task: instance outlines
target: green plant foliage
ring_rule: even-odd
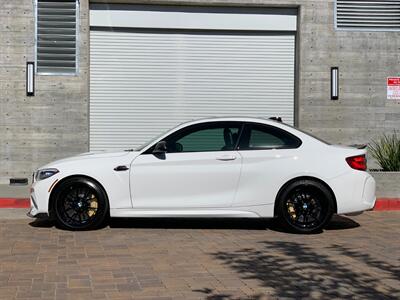
[[[378,162],[383,170],[384,171],[400,171],[400,135],[399,137],[395,131],[392,135],[383,135],[380,139],[376,141],[372,141],[368,148],[371,154]]]

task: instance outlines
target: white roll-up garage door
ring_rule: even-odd
[[[96,27],[91,29],[90,40],[90,150],[106,150],[131,148],[139,145],[165,130],[187,120],[213,116],[257,116],[262,117],[281,116],[285,122],[293,124],[294,116],[294,75],[295,37],[293,32],[270,32],[266,31],[150,29],[124,28],[111,30]]]

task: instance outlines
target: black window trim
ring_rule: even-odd
[[[238,139],[237,147],[235,149],[238,151],[247,151],[268,150],[272,150],[276,149],[280,150],[287,149],[298,149],[302,144],[303,143],[301,139],[295,135],[281,128],[268,124],[261,123],[257,122],[243,122],[243,125],[242,130]],[[298,142],[296,146],[290,146],[270,147],[264,147],[250,148],[247,144],[247,148],[242,149],[242,138],[246,138],[249,137],[249,133],[253,125],[256,125],[268,128],[272,128],[276,130],[280,131],[298,141]],[[247,143],[249,142],[248,140]]]
[[[173,132],[167,136],[161,139],[157,140],[154,144],[141,154],[142,155],[152,154],[153,150],[157,143],[161,141],[165,141],[172,137],[181,133],[189,130],[192,128],[200,127],[205,126],[212,124],[216,124],[216,125],[225,123],[238,124],[239,129],[238,133],[238,137],[235,145],[232,150],[222,150],[214,151],[216,150],[206,151],[202,151],[180,152],[167,152],[167,154],[173,154],[180,153],[178,154],[187,153],[193,153],[216,152],[238,151],[239,142],[240,142],[242,135],[243,129],[244,131],[245,122],[241,121],[229,121],[223,120],[225,121],[211,121],[198,123],[189,125],[183,128],[177,130]]]

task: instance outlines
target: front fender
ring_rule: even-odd
[[[133,155],[124,155],[126,156],[114,157],[90,158],[62,161],[47,165],[53,168],[57,168],[60,172],[44,180],[36,181],[32,184],[31,198],[32,214],[44,213],[48,213],[51,194],[65,179],[74,176],[80,176],[90,178],[99,183],[104,189],[108,197],[111,209],[126,208],[132,208],[132,203],[130,195],[129,170],[125,171],[115,171],[114,168],[120,165],[125,165],[129,167],[133,159]]]

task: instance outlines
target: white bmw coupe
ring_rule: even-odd
[[[28,214],[33,217],[47,216],[55,220],[60,227],[72,230],[92,229],[101,225],[108,217],[194,217],[277,218],[290,230],[301,233],[317,232],[328,222],[334,213],[341,214],[360,212],[373,208],[375,201],[375,181],[366,171],[366,151],[361,149],[331,145],[283,123],[270,119],[232,117],[203,119],[182,124],[137,149],[114,153],[88,153],[50,163],[35,172],[31,192],[31,208]]]

